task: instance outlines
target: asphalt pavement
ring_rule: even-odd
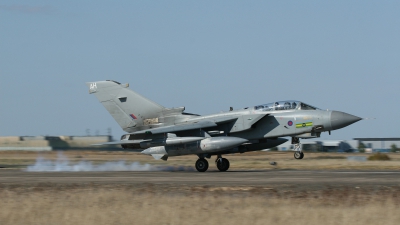
[[[120,184],[138,185],[145,184],[157,185],[214,186],[275,186],[318,189],[323,186],[343,186],[347,187],[364,186],[400,186],[400,171],[316,171],[282,170],[250,171],[233,171],[221,172],[213,171],[201,173],[196,171],[157,171],[135,172],[131,171],[111,172],[29,172],[17,170],[0,169],[0,184],[7,185],[32,185],[45,183],[48,184],[109,184],[107,185]]]

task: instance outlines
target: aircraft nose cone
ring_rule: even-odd
[[[345,127],[358,121],[362,119],[362,118],[349,114],[343,112],[337,111],[332,111],[331,118],[331,124],[332,130],[339,129]]]

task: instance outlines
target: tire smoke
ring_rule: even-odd
[[[128,163],[122,160],[113,162],[107,162],[100,164],[94,164],[89,161],[72,162],[60,152],[56,160],[48,160],[42,157],[37,157],[35,164],[27,167],[26,170],[28,172],[46,172],[44,171],[53,172],[68,172],[91,171],[158,171],[165,169],[148,164],[142,164],[138,162]]]

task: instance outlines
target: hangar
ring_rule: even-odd
[[[354,138],[354,140],[359,141],[357,142],[363,143],[367,150],[367,151],[370,150],[373,152],[390,152],[393,146],[397,148],[399,148],[400,146],[400,138]]]

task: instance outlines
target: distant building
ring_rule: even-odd
[[[96,146],[92,144],[95,144],[112,141],[112,136],[104,135],[100,136],[6,136],[0,137],[0,150],[12,150],[35,151],[41,151],[64,150],[83,150],[87,149],[100,150],[121,150],[120,146]]]
[[[392,145],[396,145],[398,149],[400,146],[400,138],[354,138],[354,140],[361,142],[365,145],[366,148],[371,149],[372,149],[372,152],[389,152],[391,151],[391,147]]]

